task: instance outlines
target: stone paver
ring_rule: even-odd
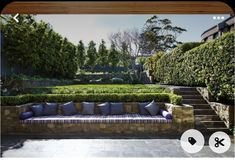
[[[221,154],[217,154],[210,150],[209,146],[205,146],[199,153],[193,154],[186,153],[181,147],[179,139],[28,139],[24,141],[24,142],[22,147],[15,149],[9,149],[3,152],[2,156],[5,157],[234,157],[234,142],[227,153]]]

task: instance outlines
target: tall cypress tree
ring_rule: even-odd
[[[97,45],[93,42],[95,41],[90,41],[88,45],[87,56],[88,59],[86,65],[93,67],[95,66],[96,56],[97,58],[97,53],[95,45]]]
[[[118,65],[119,61],[119,53],[116,49],[116,47],[114,43],[112,42],[109,54],[108,59],[110,63],[110,64],[112,67],[116,67]]]
[[[77,56],[78,66],[81,67],[85,64],[85,57],[86,59],[85,55],[85,51],[84,42],[83,44],[82,40],[80,40],[78,45],[77,48]]]
[[[99,64],[101,66],[108,66],[108,51],[105,45],[105,41],[102,39],[101,43],[98,50],[97,64]]]

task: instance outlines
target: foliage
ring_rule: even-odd
[[[152,71],[156,70],[156,62],[166,53],[162,52],[158,52],[152,55],[152,56],[147,58],[144,64],[144,68],[149,70]]]
[[[170,90],[169,90],[165,88],[161,88],[160,86],[156,85],[143,85],[139,84],[135,85],[124,84],[120,85],[110,84],[103,84],[101,85],[94,84],[90,85],[70,85],[64,86],[48,87],[44,87],[30,88],[26,90],[25,90],[24,94],[39,94],[43,93],[50,94],[77,94],[84,93],[82,94],[95,93],[141,93],[170,93]]]
[[[144,93],[146,94],[140,93],[135,93],[129,94],[121,93],[123,94],[118,94],[112,93],[114,94],[39,94],[35,95],[31,94],[15,96],[1,96],[1,105],[17,105],[27,103],[34,103],[39,102],[37,103],[44,102],[66,102],[70,101],[81,102],[85,101],[104,102],[108,102],[106,101],[113,102],[143,102],[150,101],[154,100],[158,102],[170,102],[176,104],[180,104],[181,100],[181,96],[179,96],[169,93]]]
[[[100,65],[101,66],[108,66],[109,64],[108,55],[108,51],[105,45],[105,42],[102,38],[101,45],[100,43],[97,55],[97,60],[96,64]]]
[[[96,47],[95,48],[96,44],[93,42],[95,41],[90,41],[88,45],[87,56],[87,60],[86,65],[93,67],[95,66],[96,58],[97,58],[97,54]]]
[[[139,64],[144,65],[147,59],[146,57],[138,57],[136,60],[137,64]]]
[[[117,78],[115,77],[111,79],[112,83],[119,84],[123,83],[125,81],[121,78]]]
[[[131,29],[127,29],[125,30],[112,33],[109,36],[109,40],[110,38],[111,43],[115,44],[118,50],[121,54],[120,58],[121,58],[122,65],[126,67],[130,65],[131,65],[132,69],[134,69],[135,61],[136,57],[140,54],[140,34],[138,29],[137,28],[133,28]]]
[[[82,40],[80,40],[78,45],[77,48],[77,52],[78,66],[80,67],[84,66],[85,62],[86,55],[85,54],[85,48],[83,43]]]
[[[165,51],[175,47],[176,45],[181,43],[176,40],[179,35],[186,31],[187,30],[177,26],[173,26],[171,21],[168,19],[160,19],[160,18],[156,16],[153,16],[147,20],[145,24],[144,28],[140,36],[140,44],[141,52],[145,54],[150,54],[154,52]]]
[[[108,59],[110,62],[110,66],[113,67],[117,67],[117,66],[119,62],[119,54],[121,53],[118,52],[114,43],[111,43],[111,47],[109,52]]]
[[[3,53],[7,56],[7,61],[10,67],[20,68],[23,70],[30,70],[36,73],[46,77],[53,77],[62,78],[64,77],[69,78],[73,78],[77,70],[76,51],[76,47],[65,38],[60,35],[54,31],[50,25],[42,21],[36,22],[32,15],[18,15],[19,22],[16,24],[15,20],[10,17],[5,17],[5,21],[2,23],[3,41]]]
[[[230,33],[226,34],[219,38],[201,45],[196,43],[192,44],[188,44],[182,45],[173,50],[170,54],[165,54],[160,60],[156,62],[155,78],[161,82],[166,84],[185,85],[193,86],[194,85],[206,85],[208,89],[217,100],[234,100],[234,79],[235,81],[234,68],[235,64],[234,59],[234,35],[235,31]]]

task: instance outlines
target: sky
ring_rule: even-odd
[[[123,15],[115,15],[87,14],[65,14],[55,15],[51,14],[45,15],[46,14],[41,15],[36,15],[36,21],[42,20],[48,23],[50,23],[54,30],[59,33],[64,37],[68,38],[70,42],[74,43],[76,45],[81,39],[86,46],[92,39],[95,43],[100,44],[102,38],[106,41],[107,45],[110,45],[108,38],[108,35],[112,32],[116,32],[120,30],[135,28],[142,29],[147,19],[153,16],[152,14],[138,14],[133,15],[129,14]],[[229,15],[222,14],[224,15],[202,14],[187,15],[165,14],[154,14],[161,18],[167,18],[171,20],[173,26],[177,26],[186,29],[187,31],[180,35],[177,40],[183,42],[192,42],[201,41],[201,34],[206,30],[224,20],[215,18],[212,17],[224,17],[225,20]]]

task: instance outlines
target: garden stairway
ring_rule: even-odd
[[[211,134],[217,131],[222,131],[226,133],[229,133],[229,129],[227,128],[226,127],[224,123],[203,97],[197,90],[195,87],[181,87],[178,89],[179,95],[181,95],[183,98],[182,103],[184,104],[188,104],[194,107],[195,125],[195,129],[199,130],[200,131],[204,134]]]

